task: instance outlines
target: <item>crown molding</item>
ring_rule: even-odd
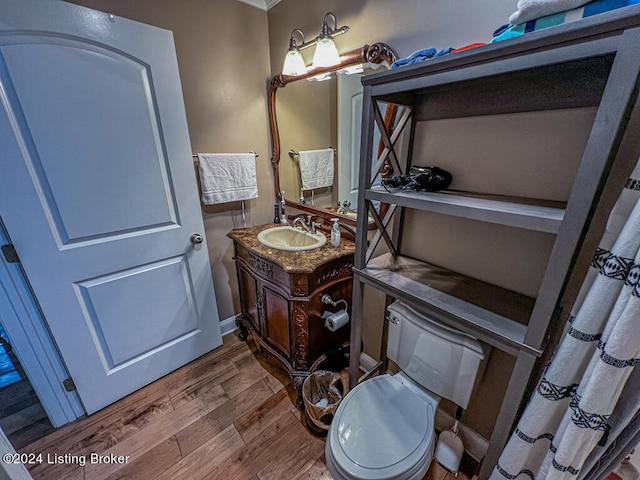
[[[267,11],[274,6],[282,0],[237,0],[264,11]]]
[[[280,3],[281,0],[264,0],[267,10],[273,7],[279,3]]]

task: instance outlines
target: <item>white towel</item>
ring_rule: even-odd
[[[586,4],[593,0],[519,0],[517,4],[517,10],[509,17],[509,22],[514,25],[519,24],[542,17],[574,9]]]
[[[256,173],[256,158],[254,153],[230,154],[204,154],[198,153],[202,196],[202,202],[206,205],[251,199],[258,196]]]
[[[299,152],[300,171],[303,189],[308,190],[324,187],[328,187],[333,185],[334,177],[334,151],[331,147],[327,149],[302,151]]]

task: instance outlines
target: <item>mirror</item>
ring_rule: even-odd
[[[312,69],[305,74],[296,76],[277,75],[272,78],[269,91],[269,115],[272,143],[272,161],[276,199],[281,201],[281,192],[284,191],[286,204],[300,210],[327,218],[339,217],[342,224],[355,225],[355,210],[357,206],[357,191],[362,100],[360,74],[347,74],[341,72],[322,81],[316,80],[320,76],[324,77],[349,67],[363,66],[366,74],[383,65],[389,67],[396,57],[391,48],[383,43],[374,43],[348,52],[341,56],[341,63],[331,67]],[[332,186],[302,190],[299,151],[334,149],[334,173]]]

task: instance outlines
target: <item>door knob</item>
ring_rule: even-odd
[[[195,233],[191,235],[190,240],[194,245],[198,245],[202,243],[203,243],[204,240],[202,235],[197,233]]]

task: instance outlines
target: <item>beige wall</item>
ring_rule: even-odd
[[[270,222],[274,199],[267,120],[266,90],[270,75],[269,64],[267,13],[236,0],[75,0],[71,2],[173,31],[193,152],[258,152],[257,166],[259,198],[246,202],[247,221],[250,226]],[[225,320],[239,312],[235,267],[232,258],[232,244],[225,234],[233,228],[242,225],[239,201],[220,205],[203,207],[203,214],[220,319]]]
[[[473,42],[490,41],[493,31],[507,20],[517,0],[496,0],[489,2],[402,0],[284,0],[267,13],[235,0],[72,0],[76,3],[172,30],[175,40],[193,152],[239,152],[253,150],[258,152],[259,199],[248,202],[247,219],[250,226],[271,221],[274,200],[268,131],[266,88],[269,78],[280,72],[291,30],[301,28],[309,40],[318,34],[324,14],[330,10],[336,14],[339,25],[350,25],[350,32],[336,39],[339,50],[344,51],[377,41],[387,42],[402,57],[424,47],[459,47]],[[505,251],[494,243],[491,254],[496,257],[496,268],[488,270],[475,262],[484,252],[466,250],[467,258],[462,258],[446,247],[456,243],[430,237],[425,226],[431,222],[422,215],[407,218],[412,227],[403,246],[404,251],[421,258],[425,249],[436,253],[435,260],[455,268],[468,269],[467,273],[531,294],[535,293],[540,274],[540,261],[538,257],[525,259],[524,273],[533,264],[532,275],[516,278],[499,273],[512,261],[501,256]],[[203,212],[220,317],[225,320],[239,311],[239,307],[231,241],[225,236],[228,231],[241,223],[239,204],[227,204],[217,207],[206,207]],[[481,434],[488,436],[514,359],[494,350],[489,358],[487,370],[465,417],[466,421]],[[451,154],[443,135],[422,135],[422,144],[416,146],[416,152],[432,152],[438,149]],[[367,324],[363,337],[367,351],[376,357],[380,336],[380,323]],[[448,237],[462,239],[467,227],[452,223],[444,224],[438,219],[439,229],[450,229]],[[368,289],[367,305],[375,305],[376,314],[382,312],[384,299]],[[590,113],[578,113],[569,123],[561,121],[552,129],[587,121]],[[549,238],[527,239],[548,251]],[[546,122],[532,124],[523,119],[525,127],[550,128]],[[423,125],[419,127],[438,132],[442,125]],[[562,194],[565,185],[561,183],[550,195]],[[490,182],[481,187],[490,190],[497,185]],[[533,157],[522,165],[537,165]],[[518,251],[509,251],[510,259],[519,256]],[[582,136],[578,138],[575,151],[579,150]],[[479,132],[473,124],[468,131]],[[509,237],[500,233],[501,241]],[[495,229],[485,235],[495,235]]]
[[[268,11],[271,63],[271,70],[274,75],[280,72],[291,33],[294,28],[301,28],[307,41],[319,34],[324,14],[330,11],[336,15],[338,26],[347,25],[351,28],[347,34],[335,38],[339,51],[346,51],[379,41],[389,44],[401,58],[419,49],[434,46],[439,49],[449,46],[457,47],[477,42],[489,42],[495,29],[506,22],[515,7],[515,0],[501,0],[479,4],[457,1],[425,2],[421,0],[351,0],[347,2],[339,0],[329,0],[321,2],[310,0],[284,0]],[[381,324],[368,326],[362,334],[366,352],[376,357],[381,333]],[[283,112],[277,116],[282,136],[295,135],[284,131],[295,128],[298,118]],[[304,98],[289,101],[297,106],[297,112],[307,111]],[[384,305],[383,301],[372,298],[367,301],[368,305]],[[302,52],[309,63],[313,48]],[[421,228],[413,231],[419,239]],[[282,162],[288,162],[289,158],[283,158]],[[374,298],[376,294],[367,294]]]
[[[274,200],[272,175],[269,161],[271,149],[268,130],[266,89],[269,78],[280,71],[291,30],[299,26],[310,39],[318,34],[324,14],[332,10],[337,16],[339,25],[349,24],[350,32],[336,40],[341,51],[376,41],[385,41],[394,47],[402,57],[423,46],[460,45],[482,40],[488,41],[494,28],[505,22],[513,7],[514,0],[499,0],[482,6],[481,12],[469,10],[468,2],[436,2],[426,3],[421,0],[371,1],[360,0],[340,1],[284,0],[267,13],[236,0],[70,0],[74,3],[171,30],[174,37],[193,152],[238,152],[254,150],[260,154],[258,161],[259,198],[247,203],[247,219],[249,226],[271,221]],[[227,319],[239,311],[236,278],[232,257],[232,245],[226,234],[230,229],[241,225],[240,206],[237,202],[214,207],[204,207],[203,212],[220,318]]]
[[[330,11],[336,15],[339,26],[347,25],[351,28],[348,33],[335,39],[338,50],[343,51],[378,41],[386,42],[395,49],[401,58],[416,50],[427,47],[461,46],[477,42],[489,42],[495,29],[508,21],[509,15],[515,10],[516,0],[493,0],[489,2],[471,2],[460,0],[441,0],[428,2],[423,0],[323,0],[284,0],[268,11],[271,54],[271,67],[273,75],[280,72],[291,32],[295,28],[301,28],[308,41],[319,34],[324,14]]]

